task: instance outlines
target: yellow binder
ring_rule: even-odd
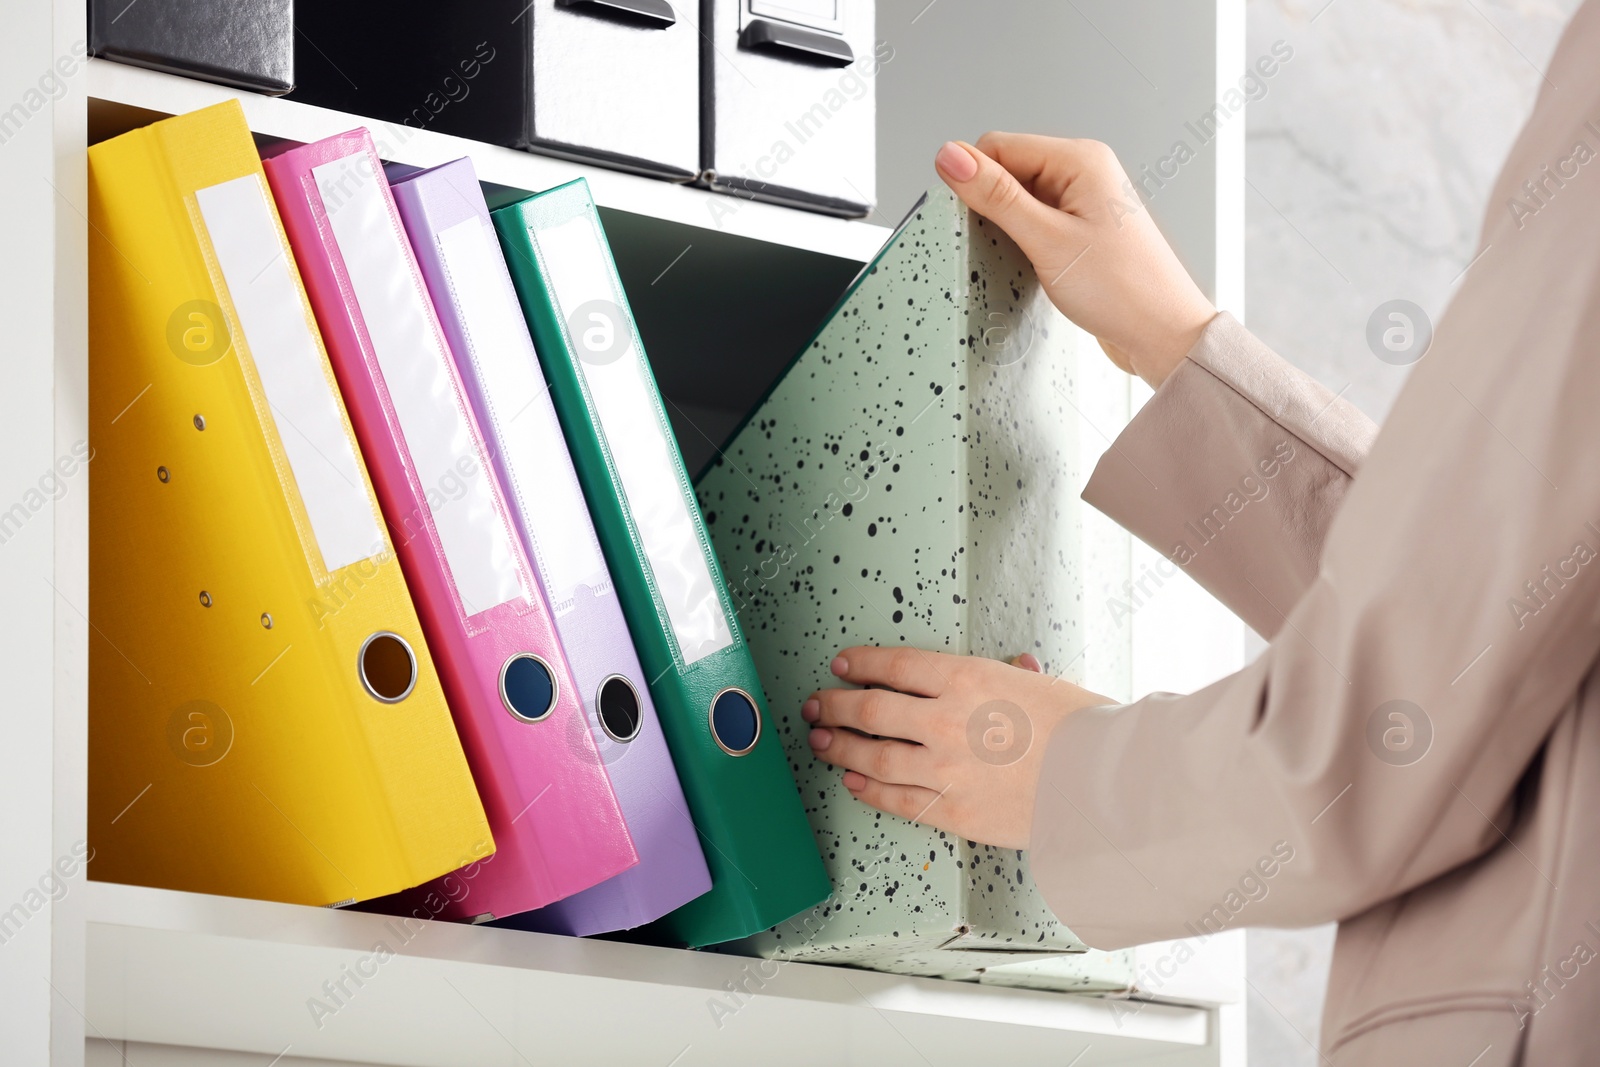
[[[341,903],[389,894],[484,859],[494,850],[490,832],[239,104],[232,101],[136,130],[90,148],[90,690],[89,827],[97,879],[310,904]]]

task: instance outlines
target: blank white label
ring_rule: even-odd
[[[497,503],[491,472],[485,468],[427,296],[379,175],[364,151],[313,168],[313,173],[396,415],[465,614],[471,616],[525,596],[515,552]]]
[[[752,15],[772,17],[827,29],[837,30],[840,19],[839,0],[751,0],[750,7]]]
[[[517,501],[531,549],[553,608],[559,616],[572,607],[576,590],[582,585],[599,594],[609,590],[609,578],[597,537],[517,298],[489,220],[474,216],[437,233],[437,242],[478,384],[477,393],[485,436],[493,438],[507,474],[507,490]]]
[[[575,361],[587,384],[607,444],[621,480],[621,487],[684,662],[689,665],[733,643],[732,634],[679,475],[674,447],[662,422],[630,320],[614,324],[629,334],[625,352],[607,362]],[[563,316],[593,300],[618,301],[603,236],[591,213],[533,232]]]
[[[329,573],[378,554],[384,548],[381,529],[329,377],[330,373],[309,321],[309,312],[290,267],[290,253],[276,225],[260,177],[249,175],[196,191],[199,209],[247,348],[265,394],[269,409],[325,568]]]

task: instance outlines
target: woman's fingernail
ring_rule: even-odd
[[[826,750],[832,742],[832,731],[823,727],[810,731],[808,739],[811,746],[818,751]]]
[[[848,662],[843,656],[837,656],[832,661],[830,665],[830,670],[834,675],[842,677],[847,673],[849,668]]]
[[[809,723],[815,723],[820,717],[820,701],[814,698],[804,701],[800,712],[803,720]]]
[[[843,785],[851,792],[857,792],[861,790],[865,787],[867,780],[864,775],[854,771],[848,771],[843,775],[842,780]]]
[[[1024,653],[1012,658],[1011,665],[1038,673],[1042,673],[1042,664],[1032,653]]]
[[[954,142],[946,142],[937,153],[935,161],[937,167],[956,181],[964,182],[972,179],[977,172],[978,164],[971,154]]]

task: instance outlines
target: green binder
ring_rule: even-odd
[[[1128,383],[1048,301],[1024,255],[995,226],[969,213],[941,186],[913,212],[697,483],[699,500],[775,709],[838,897],[826,917],[784,923],[738,947],[759,954],[924,975],[967,978],[1007,963],[1086,948],[1048,909],[1028,874],[1024,854],[982,846],[870,809],[843,790],[838,769],[814,758],[795,710],[814,689],[840,684],[827,670],[832,655],[848,644],[902,645],[1000,658],[1033,651],[1049,670],[1119,699],[1127,693],[1132,627],[1111,606],[1130,574],[1131,540],[1077,498],[1094,460],[1127,419]]]
[[[821,902],[831,890],[756,672],[710,543],[587,185],[580,179],[499,209],[492,213],[642,665],[713,876],[713,889],[653,925],[655,936],[698,947],[740,938],[785,920]]]

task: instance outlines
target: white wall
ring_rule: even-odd
[[[894,57],[877,73],[879,207],[891,225],[937,177],[931,163],[940,144],[953,138],[974,141],[988,129],[1101,139],[1116,149],[1130,173],[1160,162],[1179,140],[1186,140],[1197,152],[1155,196],[1150,208],[1203,288],[1212,293],[1219,279],[1216,241],[1218,141],[1205,146],[1184,124],[1206,113],[1218,101],[1217,9],[1226,21],[1243,0],[1222,0],[1221,4],[1149,0],[877,0],[877,39],[894,47]],[[1231,139],[1243,137],[1243,115],[1221,126],[1224,157]],[[1243,56],[1224,61],[1223,80],[1237,79]],[[1225,36],[1242,51],[1242,25]]]
[[[1311,22],[1326,0],[1249,0],[1249,49],[1281,37],[1295,41],[1297,56],[1272,91],[1249,111],[1248,290],[1252,329],[1282,354],[1377,418],[1387,412],[1408,371],[1377,361],[1365,343],[1365,322],[1379,304],[1393,298],[1410,298],[1437,320],[1475,251],[1489,188],[1541,85],[1541,71],[1578,0],[1339,0]]]

